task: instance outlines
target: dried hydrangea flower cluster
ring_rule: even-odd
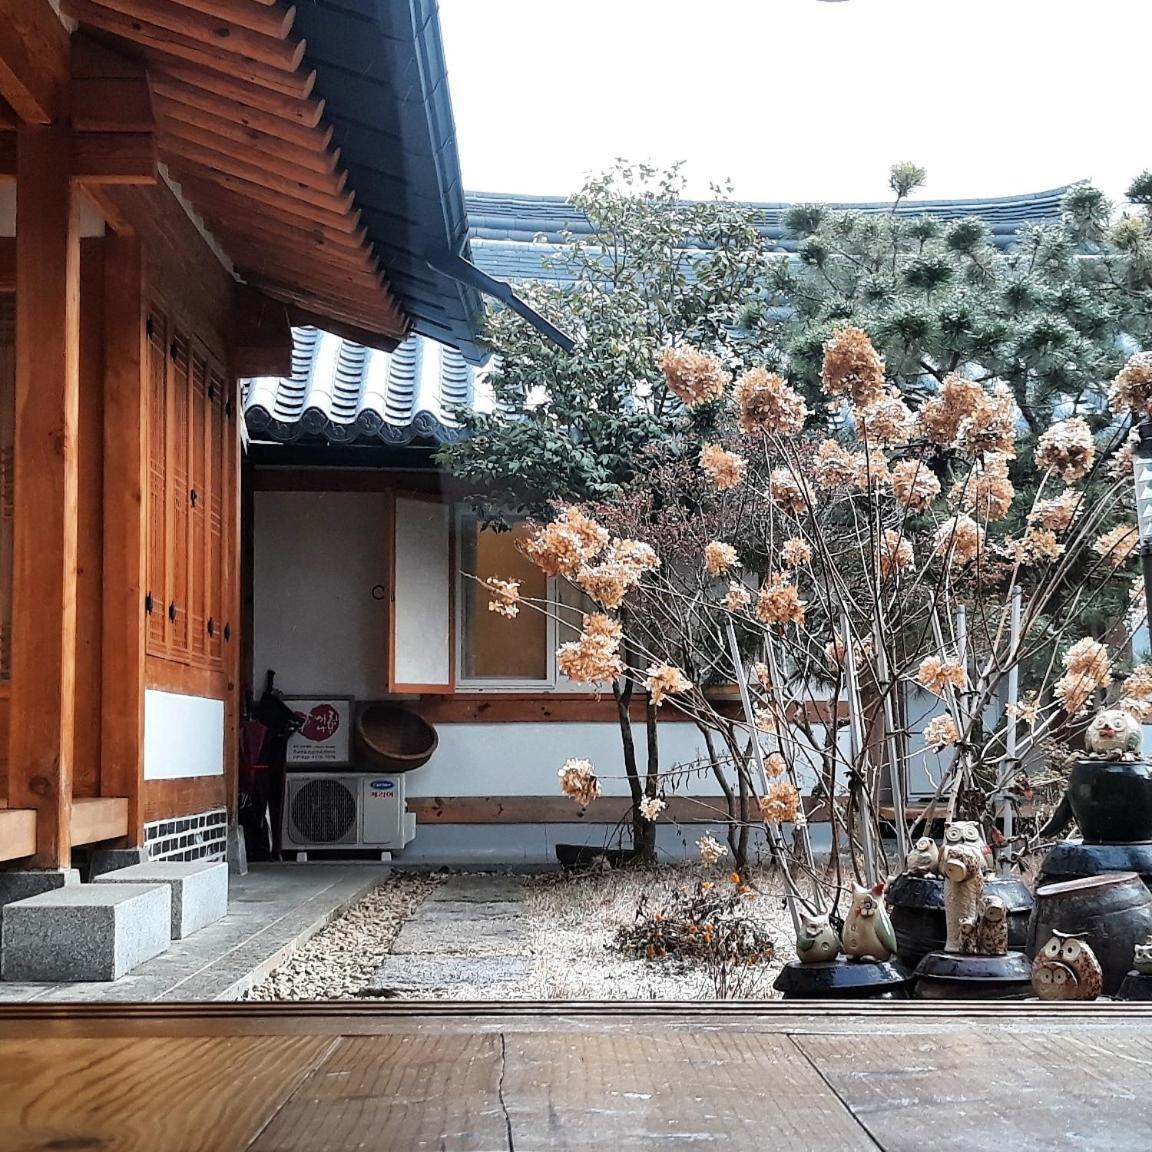
[[[772,625],[796,624],[799,628],[804,626],[806,601],[800,599],[797,587],[786,573],[777,572],[769,574],[762,585],[757,598],[755,614],[762,623]]]
[[[1025,694],[1016,704],[1010,704],[1006,706],[1006,711],[1010,719],[1026,722],[1030,727],[1035,727],[1039,717],[1039,702],[1037,693],[1033,691]]]
[[[940,557],[950,556],[954,563],[963,566],[971,563],[979,558],[985,546],[985,530],[968,515],[960,513],[942,522],[936,530],[933,542],[935,554]]]
[[[638,586],[644,574],[659,567],[660,562],[654,550],[648,545],[639,541],[623,539],[612,541],[597,562],[584,565],[574,575],[573,580],[586,594],[608,609],[618,608],[628,593]]]
[[[1093,551],[1115,570],[1121,567],[1134,553],[1139,543],[1139,533],[1136,525],[1120,524],[1098,537],[1093,544]]]
[[[607,683],[616,679],[624,671],[619,649],[623,633],[621,623],[603,614],[596,613],[583,616],[583,628],[578,640],[561,644],[556,653],[557,670],[573,682],[592,684]]]
[[[843,667],[847,656],[847,646],[842,636],[838,633],[834,633],[833,639],[826,644],[824,648],[825,657],[832,666]],[[854,661],[858,667],[871,658],[872,654],[872,646],[870,640],[862,640],[854,643]]]
[[[981,462],[974,465],[966,479],[957,483],[952,492],[952,499],[982,522],[990,522],[1002,519],[1009,513],[1015,494],[1015,490],[1009,478],[1008,458],[1001,454],[989,454]]]
[[[574,577],[581,567],[603,550],[609,543],[610,533],[577,507],[565,507],[555,520],[540,529],[521,545],[525,555],[548,575]]]
[[[1040,436],[1034,457],[1039,468],[1056,472],[1067,483],[1074,483],[1087,475],[1095,462],[1096,449],[1090,428],[1084,418],[1074,417],[1055,424]]]
[[[930,720],[923,729],[922,734],[925,745],[937,750],[954,745],[959,741],[959,733],[954,722],[949,715],[941,715]]]
[[[937,656],[931,655],[922,659],[917,672],[917,679],[920,684],[938,696],[943,696],[949,687],[961,690],[967,689],[968,677],[965,667],[958,662],[944,660]]]
[[[690,690],[692,685],[680,668],[670,664],[660,664],[649,667],[646,674],[645,686],[650,694],[653,705],[659,708],[667,697]]]
[[[1038,501],[1028,515],[1029,524],[1058,533],[1066,532],[1082,512],[1083,496],[1075,489],[1067,489],[1056,497]]]
[[[1105,646],[1091,637],[1086,637],[1073,644],[1063,656],[1062,662],[1066,672],[1054,685],[1053,694],[1067,712],[1074,715],[1078,714],[1086,708],[1093,693],[1098,689],[1106,688],[1111,682],[1111,661]]]
[[[800,796],[795,786],[785,779],[781,778],[772,781],[766,791],[759,799],[759,806],[761,817],[767,823],[796,823],[800,810]]]
[[[996,383],[989,392],[981,391],[970,411],[960,419],[952,445],[961,453],[974,459],[979,459],[989,454],[1014,455],[1016,412],[1014,396],[1006,383]]]
[[[760,367],[754,367],[738,379],[733,390],[733,398],[741,432],[747,435],[766,434],[782,436],[795,436],[802,431],[809,412],[802,397],[779,376]]]
[[[657,359],[670,390],[690,407],[719,400],[723,396],[727,383],[727,373],[716,358],[692,348],[684,347],[674,348],[664,348]]]
[[[1050,529],[1033,526],[1029,526],[1022,537],[1005,540],[1000,548],[1001,553],[1015,563],[1040,562],[1054,560],[1063,555],[1065,548],[1058,540],[1055,532]]]
[[[921,406],[917,415],[917,421],[922,434],[930,441],[940,447],[951,447],[955,444],[962,422],[974,415],[983,401],[984,392],[980,384],[952,372],[945,377],[935,395]]]
[[[890,480],[893,495],[899,504],[911,511],[920,512],[929,508],[939,496],[941,489],[940,481],[929,467],[924,462],[914,459],[904,459],[896,463],[891,469]]]
[[[910,409],[900,396],[889,394],[885,398],[866,408],[856,410],[854,414],[858,431],[864,442],[890,446],[902,445],[907,442],[914,430],[914,419]]]
[[[494,577],[484,579],[484,586],[490,593],[492,597],[487,604],[488,610],[510,619],[519,616],[519,590],[521,582],[517,580],[504,580]]]
[[[645,797],[638,805],[639,812],[643,818],[649,821],[655,821],[661,813],[667,806],[665,801],[658,797]]]
[[[1109,399],[1112,409],[1118,414],[1147,415],[1152,401],[1152,351],[1142,351],[1134,354],[1116,376],[1110,388]]]
[[[570,798],[585,807],[601,795],[601,790],[599,780],[590,761],[578,758],[571,758],[565,762],[558,772],[562,791]]]
[[[825,342],[821,378],[825,390],[833,397],[847,397],[856,409],[867,409],[880,403],[886,396],[883,360],[864,331],[856,326],[842,326]]]
[[[732,581],[723,600],[723,605],[728,612],[737,613],[747,610],[752,601],[752,593],[747,587],[736,581]]]
[[[915,560],[912,544],[895,529],[885,529],[879,542],[879,567],[882,578],[889,579],[914,566]]]
[[[739,567],[736,550],[733,546],[721,541],[713,541],[706,545],[704,552],[705,568],[709,575],[716,576],[725,575],[732,567]]]
[[[779,508],[797,517],[801,516],[808,510],[810,503],[810,495],[800,478],[787,466],[771,470],[769,478],[769,496]]]
[[[721,491],[733,488],[740,484],[745,474],[747,463],[744,457],[729,451],[716,444],[705,444],[701,449],[699,457],[700,467],[715,487]]]
[[[696,842],[700,860],[705,866],[712,866],[728,854],[728,846],[721,843],[708,833]]]
[[[1152,719],[1152,665],[1144,663],[1136,666],[1121,684],[1121,696],[1116,706],[1130,713],[1143,723]]]

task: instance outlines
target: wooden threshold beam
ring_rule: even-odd
[[[122,839],[128,833],[127,802],[124,798],[112,797],[79,798],[74,801],[71,824],[72,844],[82,845]]]

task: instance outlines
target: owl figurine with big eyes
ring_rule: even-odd
[[[1090,946],[1081,935],[1067,934],[1054,930],[1052,936],[1037,953],[1032,965],[1032,983],[1038,997],[1044,1000],[1094,1000],[1100,995],[1102,988],[1102,969]]]
[[[834,960],[840,952],[840,937],[826,915],[810,916],[800,912],[800,927],[797,934],[796,949],[798,959],[803,963],[822,963]]]
[[[952,821],[946,826],[942,854],[942,858],[953,845],[967,844],[977,846],[983,855],[985,871],[992,871],[995,867],[994,856],[984,837],[980,824],[976,821]]]
[[[1094,716],[1085,733],[1084,741],[1086,749],[1092,756],[1114,758],[1137,755],[1141,752],[1143,741],[1142,727],[1129,712],[1119,709],[1105,709]]]
[[[920,837],[909,850],[905,860],[905,870],[912,875],[924,876],[935,875],[938,870],[940,855],[940,849],[934,840],[929,837]]]
[[[1152,935],[1142,943],[1135,943],[1134,948],[1134,970],[1143,975],[1152,977]]]
[[[896,937],[883,900],[884,884],[880,883],[870,889],[853,883],[851,906],[845,921],[842,936],[843,951],[850,959],[886,962],[896,951]]]

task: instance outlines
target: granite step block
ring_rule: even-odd
[[[171,938],[171,888],[162,884],[84,884],[61,887],[5,906],[3,913],[3,938],[0,944],[0,975],[4,980],[47,983],[115,980],[168,948]]]
[[[171,936],[173,940],[184,939],[200,929],[221,919],[227,914],[228,896],[228,866],[226,862],[181,862],[156,861],[124,867],[101,875],[94,882],[100,884],[165,884],[171,889]]]

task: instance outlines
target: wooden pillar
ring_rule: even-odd
[[[70,178],[71,138],[66,126],[23,125],[18,130],[17,197],[16,424],[11,722],[9,740],[9,807],[37,810],[36,852],[31,866],[49,868],[70,866],[76,631],[78,361],[79,357],[79,252],[77,216]]]
[[[137,236],[118,234],[105,237],[104,339],[105,343],[104,409],[104,523],[102,676],[102,753],[100,775],[100,795],[128,798],[128,843],[134,847],[143,843],[143,772],[145,653],[144,600],[146,593],[146,501],[148,470],[147,394],[146,389],[147,342],[141,246]]]

